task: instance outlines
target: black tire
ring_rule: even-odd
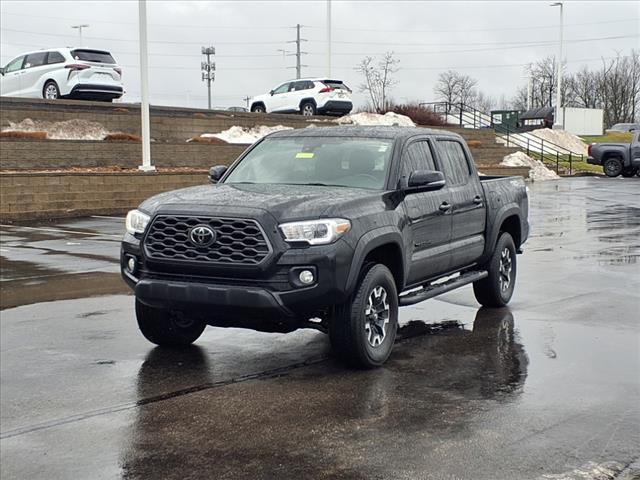
[[[309,101],[305,102],[300,105],[300,114],[304,116],[312,116],[316,114],[316,106],[313,102]]]
[[[60,91],[58,86],[56,82],[52,80],[48,80],[50,81],[45,82],[43,89],[43,99],[49,99],[54,100],[60,98]]]
[[[206,327],[205,323],[199,320],[189,318],[185,318],[166,310],[154,308],[146,305],[136,299],[136,315],[139,328],[146,339],[155,344],[160,346],[183,347],[188,346],[198,339]]]
[[[359,283],[350,300],[337,307],[330,326],[330,337],[332,346],[336,354],[350,365],[361,368],[371,368],[381,366],[389,357],[396,337],[398,322],[398,298],[396,284],[393,276],[387,267],[381,264],[370,264],[364,267]],[[370,315],[366,315],[369,309],[373,310]]]
[[[604,161],[603,166],[603,170],[606,176],[611,177],[616,177],[623,172],[623,164],[620,158],[616,157],[609,157]]]
[[[257,105],[252,105],[251,110],[251,112],[258,113],[266,113],[266,109],[265,109],[264,105],[260,104],[255,104]]]
[[[514,292],[517,271],[516,264],[516,249],[513,239],[509,233],[504,232],[499,237],[492,255],[486,266],[488,273],[488,277],[478,281],[474,282],[473,287],[476,300],[482,305],[488,307],[502,307],[508,304]]]
[[[628,178],[632,177],[640,173],[640,169],[630,167],[623,169],[623,170],[621,174],[623,177]]]

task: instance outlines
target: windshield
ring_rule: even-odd
[[[383,189],[390,162],[393,141],[388,139],[343,137],[281,137],[277,138],[267,138],[250,151],[230,173],[224,183],[295,184],[293,185],[325,185],[377,189]]]

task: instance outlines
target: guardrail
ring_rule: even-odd
[[[454,117],[459,127],[476,129],[489,128],[493,129],[497,138],[501,139],[508,147],[513,146],[521,149],[530,156],[548,164],[555,164],[556,174],[560,169],[560,163],[568,163],[570,176],[573,170],[573,161],[584,161],[584,155],[575,152],[547,140],[534,138],[532,134],[526,135],[521,133],[506,125],[494,123],[490,115],[464,104],[455,104],[447,102],[426,102],[419,105],[431,108],[434,112],[445,116],[447,122]]]

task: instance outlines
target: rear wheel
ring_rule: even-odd
[[[60,92],[58,87],[55,81],[50,80],[45,83],[43,90],[43,99],[56,99],[60,98]]]
[[[488,276],[481,280],[474,282],[473,287],[475,296],[477,300],[481,305],[489,307],[503,307],[509,302],[514,292],[516,276],[516,251],[513,239],[509,233],[505,232],[500,235],[491,258],[486,266],[488,272]]]
[[[623,169],[622,174],[623,177],[627,178],[632,177],[640,173],[640,169],[630,167],[628,168]]]
[[[183,347],[189,345],[198,339],[207,325],[203,322],[192,318],[185,317],[181,315],[167,310],[154,308],[146,305],[136,299],[136,315],[139,328],[146,339],[155,344],[163,346]]]
[[[316,107],[314,103],[312,102],[304,102],[300,107],[300,111],[303,116],[312,116],[316,114]]]
[[[370,264],[364,268],[361,279],[351,299],[344,304],[337,307],[335,315],[330,326],[330,336],[333,349],[341,358],[351,365],[363,368],[370,368],[382,365],[389,357],[396,337],[398,322],[398,296],[394,278],[388,268],[381,264]]]
[[[616,177],[621,174],[623,170],[623,166],[622,162],[619,158],[615,157],[611,157],[606,159],[603,165],[603,169],[605,174],[609,177]]]

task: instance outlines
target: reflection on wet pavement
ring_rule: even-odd
[[[508,309],[479,309],[468,287],[400,311],[400,334],[390,361],[381,370],[351,371],[333,359],[326,336],[308,329],[285,335],[210,327],[194,347],[181,351],[154,348],[137,333],[131,297],[120,281],[117,267],[121,219],[89,218],[48,225],[2,227],[0,251],[2,261],[0,341],[2,478],[57,479],[79,478],[354,479],[433,479],[508,480],[551,478],[614,478],[606,472],[634,471],[640,457],[640,298],[640,274],[637,261],[640,238],[638,182],[583,178],[531,185],[532,235],[520,260],[515,298]]]

